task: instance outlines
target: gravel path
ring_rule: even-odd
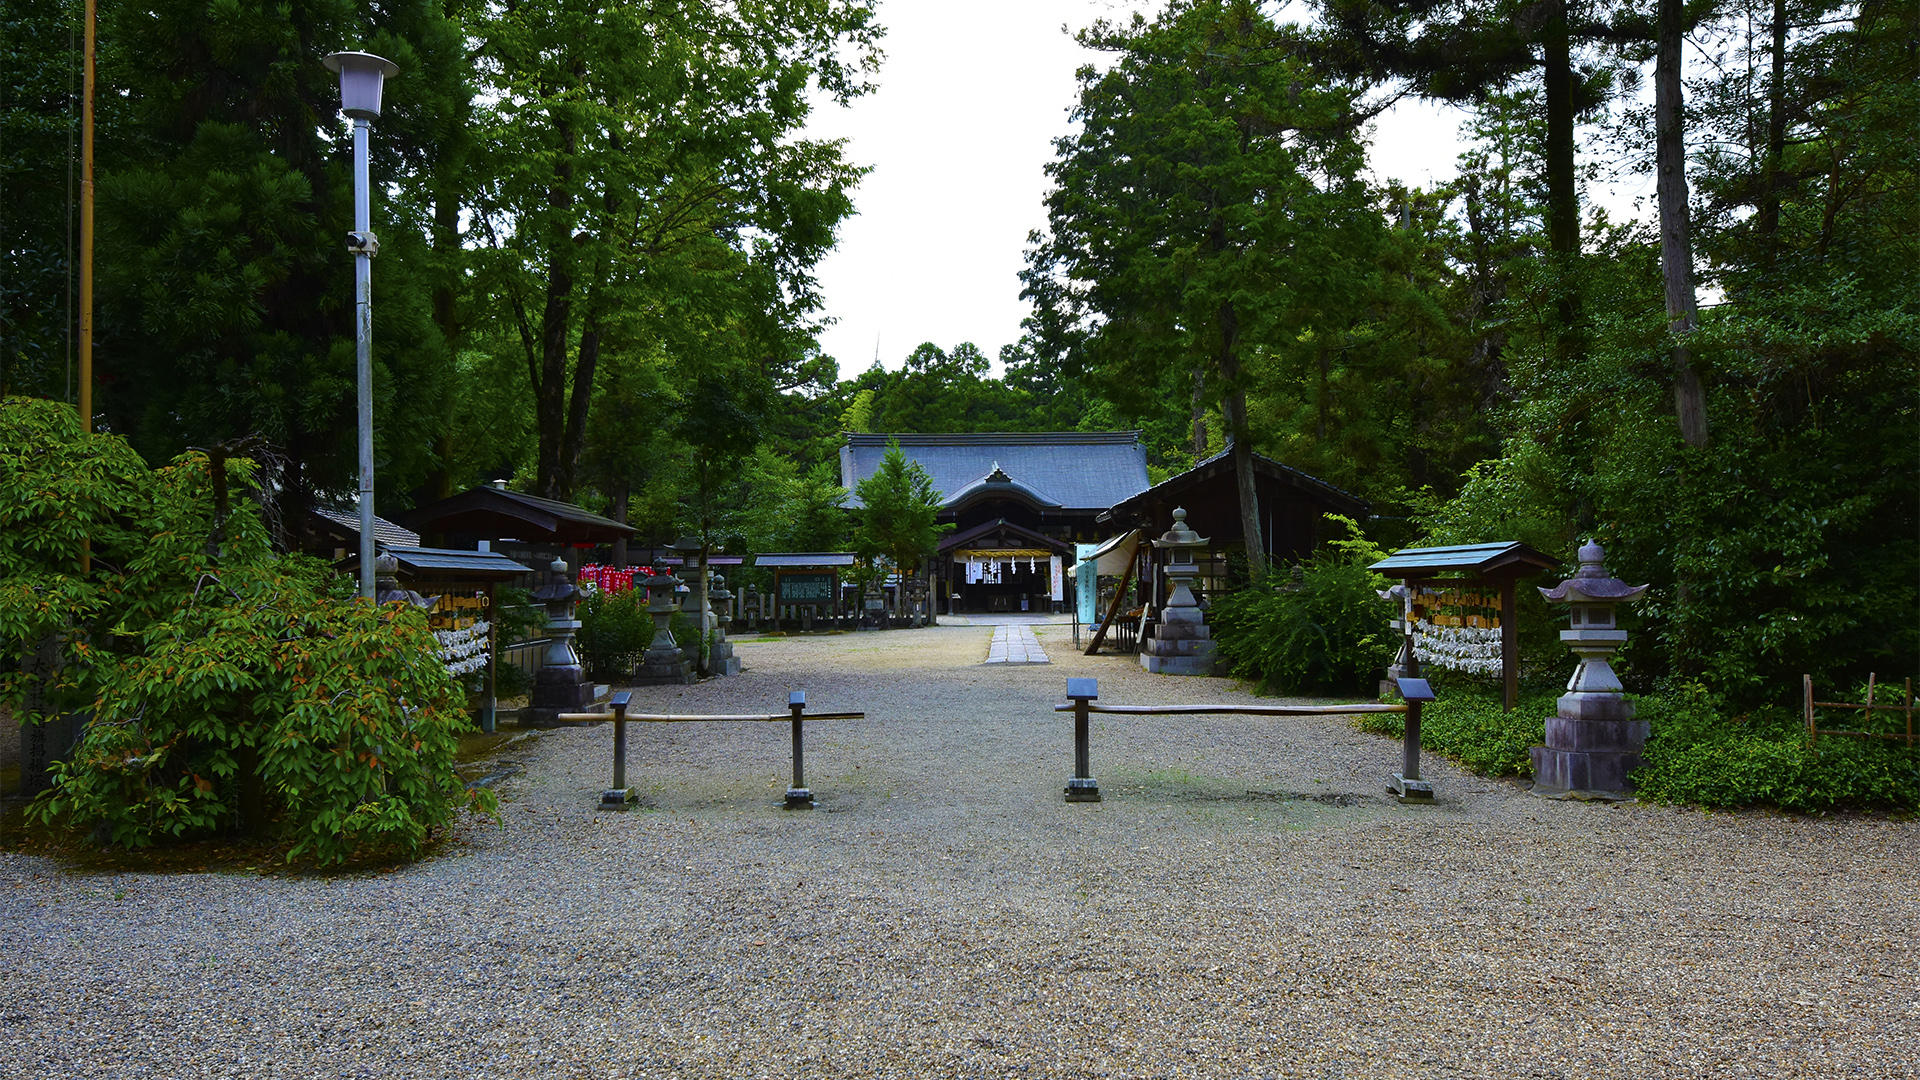
[[[1438,805],[1401,807],[1382,794],[1399,745],[1351,731],[1339,718],[1096,717],[1092,759],[1106,802],[1066,805],[1060,795],[1072,763],[1068,720],[1051,712],[1069,676],[1097,676],[1106,703],[1243,701],[1229,681],[1155,676],[1115,658],[1082,658],[1057,625],[1036,628],[1051,665],[984,665],[991,628],[971,626],[739,643],[747,673],[690,687],[636,690],[635,712],[772,712],[803,688],[812,711],[866,710],[868,719],[810,724],[808,774],[818,810],[779,810],[787,774],[785,725],[649,724],[634,732],[631,770],[645,809],[621,815],[593,811],[611,770],[609,727],[540,733],[503,752],[525,770],[501,782],[504,824],[473,823],[444,855],[385,875],[283,879],[230,875],[75,875],[39,858],[0,854],[0,1077],[946,1077],[1913,1077],[1920,1074],[1919,825],[1912,821],[1736,815],[1557,802],[1430,763]]]

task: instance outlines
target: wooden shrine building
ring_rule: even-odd
[[[942,541],[931,571],[932,590],[948,611],[1048,611],[1065,602],[1065,566],[1071,566],[1075,542],[1092,542],[1102,538],[1101,516],[1113,505],[1148,489],[1145,451],[1137,432],[1089,432],[930,434],[847,433],[841,452],[842,485],[849,490],[848,507],[862,509],[856,486],[878,470],[891,441],[897,440],[905,456],[925,469],[942,504],[937,520],[956,526]]]

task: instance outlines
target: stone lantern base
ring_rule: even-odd
[[[596,688],[579,665],[549,665],[537,670],[529,706],[521,711],[520,724],[526,727],[560,727],[559,714],[586,711],[596,697]]]
[[[1211,640],[1210,629],[1205,623],[1203,611],[1196,607],[1165,607],[1151,637],[1143,643],[1140,662],[1148,672],[1180,675],[1211,675],[1215,661],[1216,643]]]
[[[1642,753],[1649,730],[1648,721],[1631,719],[1632,708],[1621,700],[1618,718],[1600,718],[1559,715],[1545,720],[1545,745],[1531,747],[1535,794],[1557,798],[1615,801],[1633,798],[1630,772],[1644,764]]]
[[[650,647],[642,656],[641,663],[635,668],[630,683],[636,686],[669,685],[688,685],[696,681],[693,669],[693,660],[685,651],[672,644],[670,640],[666,647]]]

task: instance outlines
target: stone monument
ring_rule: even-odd
[[[1648,586],[1629,586],[1607,574],[1603,566],[1604,551],[1591,540],[1578,551],[1580,567],[1576,575],[1553,588],[1539,590],[1549,602],[1570,604],[1570,628],[1559,635],[1580,661],[1558,702],[1558,714],[1545,721],[1545,745],[1531,747],[1535,794],[1557,798],[1619,800],[1633,797],[1629,773],[1640,765],[1649,723],[1638,720],[1608,659],[1628,638],[1627,632],[1617,629],[1614,606],[1639,599]]]
[[[581,623],[574,617],[574,608],[580,593],[569,578],[567,564],[557,556],[550,565],[553,582],[534,591],[533,598],[546,606],[548,615],[546,632],[551,641],[544,664],[536,674],[528,708],[522,710],[520,721],[523,726],[546,727],[560,725],[559,713],[585,711],[595,698],[595,687],[588,677],[572,643]]]
[[[1186,524],[1186,512],[1182,507],[1173,511],[1174,526],[1152,545],[1169,553],[1164,572],[1171,584],[1170,593],[1151,638],[1144,642],[1140,656],[1141,664],[1150,672],[1184,675],[1211,675],[1217,649],[1191,588],[1200,571],[1194,559],[1194,550],[1206,544],[1208,539],[1197,535]]]
[[[683,583],[663,565],[656,564],[654,574],[643,579],[636,578],[636,584],[644,586],[648,595],[648,613],[655,623],[656,633],[631,679],[633,685],[685,685],[694,682],[691,659],[677,646],[670,630],[670,621],[677,608],[674,602],[675,591]]]

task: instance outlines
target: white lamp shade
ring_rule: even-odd
[[[339,75],[343,111],[351,118],[372,120],[380,116],[383,83],[386,78],[397,74],[398,66],[379,56],[362,52],[341,52],[327,55],[322,62]]]

